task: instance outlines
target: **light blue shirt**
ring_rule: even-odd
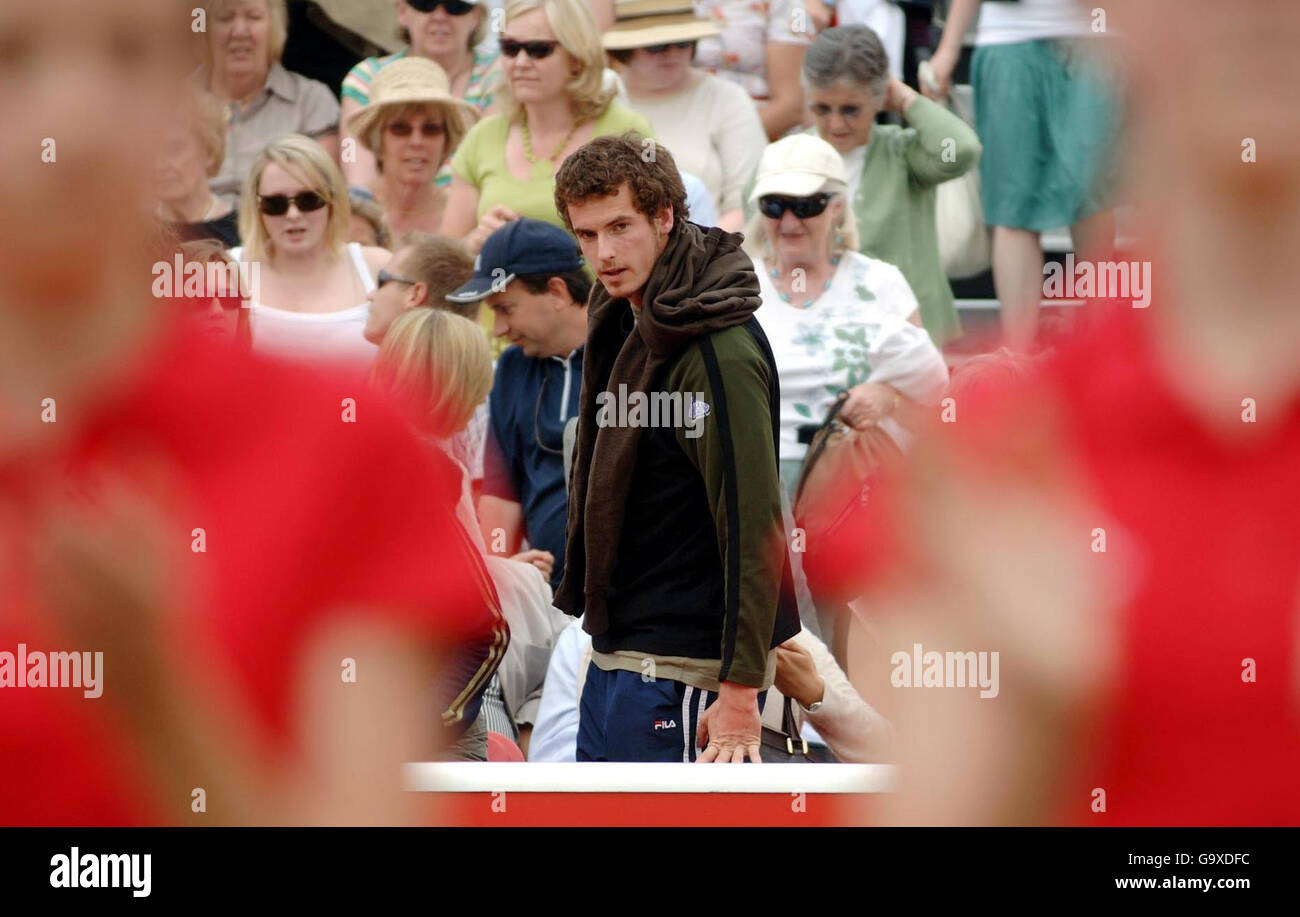
[[[686,192],[690,221],[707,228],[717,225],[717,214],[715,205],[705,184],[701,179],[689,172],[680,172]]]

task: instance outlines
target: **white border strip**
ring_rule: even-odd
[[[954,299],[954,306],[959,311],[996,311],[1001,309],[1000,301],[996,299]],[[1040,308],[1046,309],[1059,308],[1076,308],[1085,305],[1085,299],[1074,299],[1054,298],[1040,300]]]
[[[633,763],[434,762],[405,764],[405,785],[409,791],[464,793],[474,792],[627,793],[884,793],[893,790],[895,779],[894,766],[879,764],[778,764],[734,766],[725,764]]]

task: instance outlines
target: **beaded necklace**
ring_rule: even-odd
[[[831,288],[834,275],[834,270],[840,262],[840,256],[836,255],[829,260],[833,270],[831,277],[826,280],[823,285],[823,293],[827,291]],[[786,303],[792,303],[789,294],[780,291],[779,286],[777,290],[781,300]],[[769,275],[774,282],[774,287],[779,275],[777,268],[773,267],[769,269]],[[809,299],[802,303],[802,308],[806,308],[810,307],[815,303],[816,299]]]
[[[525,158],[531,164],[536,164],[537,160],[533,150],[527,117],[526,109],[520,108],[521,129]],[[566,147],[579,126],[579,121],[575,119],[565,136],[561,140],[548,160],[553,163],[559,155]]]

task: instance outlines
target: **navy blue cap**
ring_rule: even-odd
[[[543,221],[523,218],[510,222],[498,229],[487,239],[475,261],[473,279],[444,297],[454,303],[476,302],[501,291],[519,275],[544,274],[557,274],[581,269],[584,262],[576,240],[561,228]]]

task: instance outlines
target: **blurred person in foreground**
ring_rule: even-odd
[[[1297,655],[1300,595],[1300,311],[1294,302],[1293,261],[1300,248],[1300,175],[1289,152],[1300,147],[1292,93],[1300,68],[1291,46],[1300,29],[1300,5],[1208,0],[1127,0],[1108,5],[1109,27],[1127,37],[1134,131],[1128,170],[1155,292],[1148,309],[1120,303],[1114,314],[1065,344],[1027,381],[968,387],[959,377],[948,423],[914,450],[911,477],[877,493],[879,514],[858,550],[871,572],[860,607],[882,636],[869,666],[877,679],[905,681],[896,650],[999,651],[1002,685],[995,699],[969,689],[893,690],[891,717],[902,743],[899,791],[882,814],[897,824],[1292,825],[1300,822],[1300,659]],[[1189,61],[1171,81],[1169,67]]]
[[[456,461],[463,480],[456,512],[465,538],[493,582],[511,637],[497,672],[504,715],[492,721],[514,724],[510,738],[526,748],[554,640],[567,623],[567,618],[551,605],[552,592],[541,570],[525,561],[488,555],[475,513],[469,469],[458,459],[453,448],[456,437],[462,435],[493,383],[489,345],[475,322],[446,310],[420,309],[406,312],[394,322],[383,342],[374,375],[378,384],[395,395],[408,409],[411,422],[428,443]],[[495,692],[484,703],[497,703]]]
[[[429,701],[429,684],[458,647],[499,637],[470,568],[458,562],[453,537],[457,483],[448,464],[425,454],[385,399],[353,390],[355,423],[333,380],[246,356],[194,333],[171,301],[148,295],[151,266],[160,256],[149,214],[151,161],[139,152],[162,143],[183,84],[191,5],[173,0],[127,0],[89,5],[71,0],[15,0],[0,7],[0,45],[26,51],[6,58],[2,118],[15,137],[57,137],[57,162],[42,162],[21,143],[0,149],[0,642],[11,652],[95,652],[80,673],[66,656],[58,687],[40,687],[32,665],[25,690],[0,690],[0,823],[29,825],[414,823],[429,820],[428,804],[401,788],[401,764],[436,756],[462,710]],[[13,667],[0,664],[0,681],[13,688]]]
[[[753,312],[760,306],[758,281],[738,235],[689,223],[684,191],[671,153],[662,146],[647,163],[641,135],[596,138],[567,158],[556,177],[555,202],[600,283],[589,302],[582,390],[571,481],[564,575],[555,605],[584,621],[595,650],[583,689],[578,760],[716,762],[759,761],[762,698],[775,679],[776,647],[799,631],[784,535],[777,457],[779,387],[774,357]]]

